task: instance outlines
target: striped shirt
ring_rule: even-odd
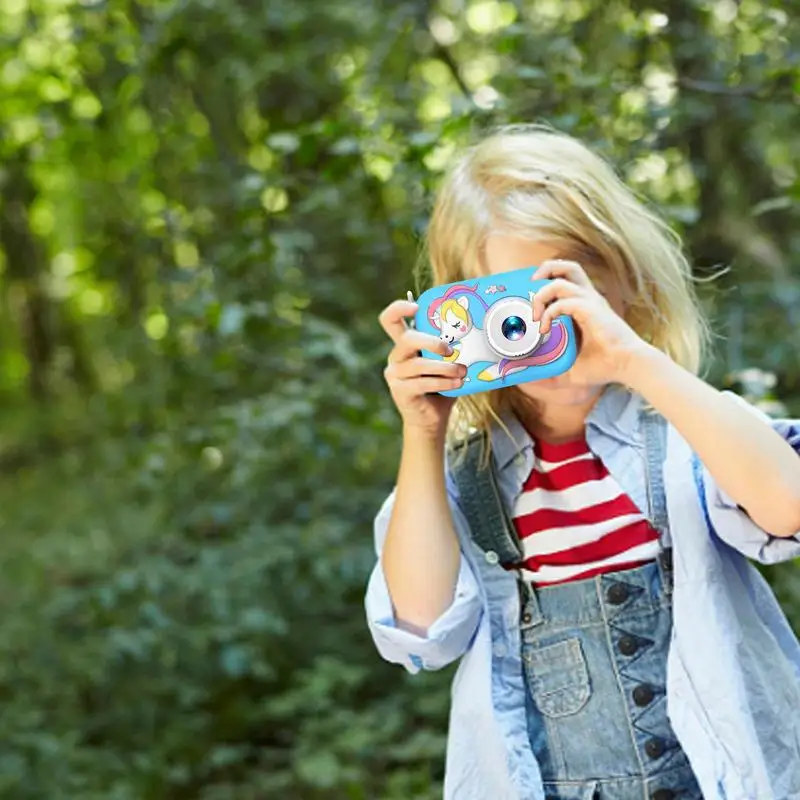
[[[591,577],[601,573],[631,568],[656,558],[659,550],[658,534],[629,497],[624,493],[603,464],[589,449],[587,442],[583,439],[557,444],[535,441],[536,457],[534,468],[525,483],[513,509],[513,520],[522,545],[524,559],[521,565],[521,578],[539,586],[556,584]]]

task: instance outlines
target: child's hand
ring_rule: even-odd
[[[445,397],[434,393],[461,388],[467,368],[460,364],[422,357],[419,351],[424,349],[445,356],[452,355],[452,348],[438,337],[409,329],[404,322],[404,318],[413,316],[419,305],[409,301],[395,301],[385,308],[379,317],[380,323],[395,344],[388,357],[388,364],[384,372],[392,397],[406,427],[433,437],[439,437],[444,434],[455,398]]]
[[[626,377],[636,357],[647,351],[649,347],[611,306],[606,298],[597,290],[579,263],[565,260],[545,261],[534,274],[531,280],[552,279],[551,283],[536,292],[533,301],[533,319],[540,321],[540,332],[543,334],[550,330],[552,320],[562,314],[570,316],[581,331],[581,346],[578,358],[570,373],[577,382],[590,384],[605,383],[626,383]]]

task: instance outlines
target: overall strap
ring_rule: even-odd
[[[672,594],[673,576],[672,551],[663,475],[663,467],[666,455],[667,424],[665,419],[659,414],[650,410],[644,410],[641,419],[644,432],[645,448],[645,465],[647,485],[648,515],[653,526],[659,533],[661,548],[658,558],[663,587],[668,595]]]
[[[492,457],[483,458],[487,444],[485,436],[479,432],[453,448],[449,462],[450,470],[459,491],[461,507],[468,521],[473,541],[483,550],[488,563],[506,566],[517,564],[522,560],[522,549],[516,531],[505,507],[498,487]]]
[[[449,468],[460,494],[460,505],[469,524],[471,537],[483,552],[488,563],[509,567],[522,562],[523,554],[519,538],[502,500],[497,481],[492,458],[484,459],[485,437],[479,432],[452,448],[449,454]],[[661,415],[648,411],[641,415],[645,444],[645,462],[649,520],[659,533],[661,546],[657,562],[666,594],[672,595],[673,576],[671,540],[664,487],[663,466],[666,454],[667,423]],[[521,583],[524,598],[536,594],[529,591],[527,585]]]

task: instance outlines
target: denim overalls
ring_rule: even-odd
[[[662,417],[646,412],[642,420],[645,431],[649,519],[661,536],[662,549],[658,559],[643,566],[555,586],[536,588],[520,582],[522,660],[525,676],[529,740],[541,771],[547,800],[702,800],[702,795],[686,757],[671,728],[666,711],[666,665],[672,625],[671,597],[672,585],[671,550],[662,474],[666,428]],[[486,553],[494,552],[505,567],[521,562],[520,541],[499,496],[492,467],[481,469],[482,441],[478,436],[465,443],[466,451],[452,462],[452,474],[459,487],[462,505],[476,543]]]

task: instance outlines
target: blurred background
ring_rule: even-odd
[[[701,289],[719,336],[708,376],[718,386],[734,386],[774,414],[800,414],[800,41],[798,2],[747,0],[437,0],[3,0],[0,15],[0,593],[0,797],[24,800],[439,799],[451,671],[414,678],[378,660],[366,633],[361,600],[373,558],[371,520],[393,480],[398,454],[398,421],[381,379],[387,344],[375,320],[380,308],[409,289],[433,188],[454,151],[498,122],[544,121],[586,138],[612,159],[634,187],[659,205],[684,235],[700,280],[727,266],[728,274]],[[800,577],[794,564],[767,570],[796,630],[800,624]]]

